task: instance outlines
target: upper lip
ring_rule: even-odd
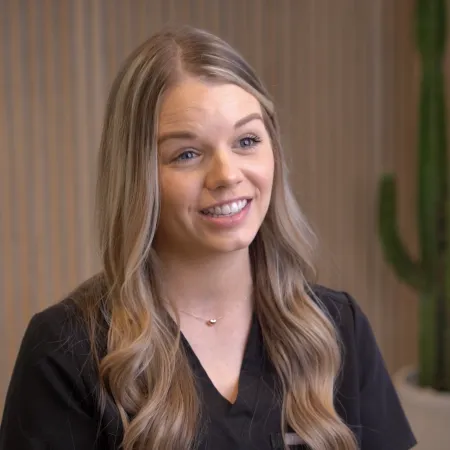
[[[234,202],[239,202],[237,201],[245,200],[250,201],[251,199],[251,197],[247,196],[243,196],[241,197],[234,198],[232,199],[226,200],[212,204],[206,207],[201,209],[201,211],[211,209],[209,208],[219,207],[226,204],[230,204]]]

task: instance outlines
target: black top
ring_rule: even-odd
[[[98,385],[93,369],[89,369],[89,345],[86,333],[76,325],[77,310],[69,298],[33,316],[25,334],[9,386],[0,434],[0,450],[119,450],[123,430],[118,415],[113,407],[107,409],[103,417],[99,415],[94,394]],[[339,414],[354,432],[362,450],[406,450],[415,446],[415,440],[408,424],[385,366],[367,318],[352,298],[348,294],[316,286],[315,291],[329,311],[339,330],[345,347],[343,371],[338,383],[335,405]],[[232,405],[216,390],[184,337],[183,342],[194,373],[198,376],[207,426],[200,450],[267,450],[282,449],[280,407],[274,395],[275,375],[266,354],[258,321],[255,314],[246,348],[240,375],[238,398]],[[296,444],[291,449],[304,449],[306,445]]]

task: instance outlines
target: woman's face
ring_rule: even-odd
[[[188,257],[203,256],[220,252],[232,252],[247,248],[253,240],[262,223],[269,207],[274,173],[274,160],[270,138],[262,119],[261,108],[257,99],[238,86],[231,84],[207,84],[199,80],[189,78],[167,92],[162,103],[159,120],[158,140],[161,210],[154,245],[157,251],[183,254]]]

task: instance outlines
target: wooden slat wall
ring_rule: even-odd
[[[121,61],[135,46],[166,23],[188,23],[217,33],[239,49],[261,74],[278,103],[286,151],[292,163],[291,173],[297,196],[321,237],[320,280],[327,285],[352,292],[369,316],[391,370],[415,360],[416,310],[413,293],[399,285],[382,260],[376,233],[375,199],[377,180],[383,170],[396,170],[400,179],[401,227],[410,242],[414,244],[414,153],[416,126],[417,70],[411,27],[413,0],[162,0],[0,0],[0,409],[23,331],[32,314],[57,300],[98,268],[92,221],[95,155],[99,141],[103,111],[108,89]]]

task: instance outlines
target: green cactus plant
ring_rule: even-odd
[[[384,175],[380,181],[378,202],[379,214],[379,234],[385,259],[393,268],[399,279],[418,291],[420,300],[419,313],[419,356],[418,379],[419,385],[433,388],[440,391],[450,391],[450,168],[448,162],[446,132],[444,77],[443,65],[446,41],[446,0],[416,0],[416,41],[421,60],[422,73],[420,99],[418,149],[417,210],[418,215],[417,220],[420,254],[417,262],[411,258],[400,237],[396,217],[396,178],[391,174]]]

